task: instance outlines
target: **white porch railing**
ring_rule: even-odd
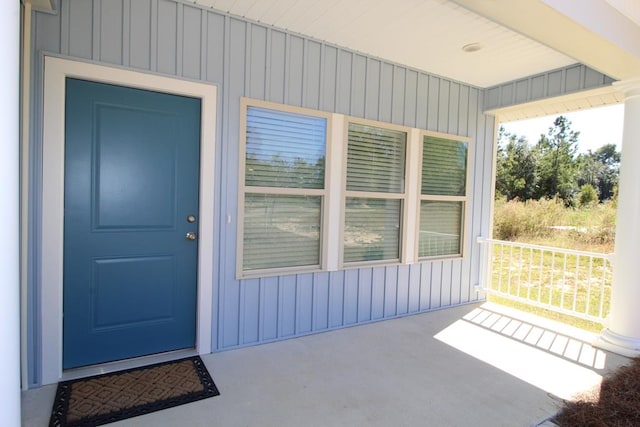
[[[477,240],[482,244],[487,263],[481,279],[485,282],[480,284],[485,292],[515,301],[596,322],[602,323],[609,312],[611,288],[613,254],[604,254],[481,238]]]

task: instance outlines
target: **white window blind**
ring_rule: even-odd
[[[389,193],[402,193],[404,189],[406,143],[407,133],[399,131],[358,124],[350,123],[348,131],[347,190],[354,191],[384,192]]]
[[[407,132],[356,123],[348,123],[348,134],[345,210],[345,224],[343,246],[343,259],[345,263],[388,260],[395,261],[400,259],[401,233],[401,221],[404,197]]]
[[[458,255],[462,254],[462,235],[464,223],[464,209],[466,201],[467,162],[468,148],[467,142],[429,136],[425,135],[423,139],[422,172],[418,250],[418,257],[432,257]]]
[[[463,217],[463,202],[436,201],[422,200],[420,208],[420,222],[419,257],[452,255],[460,253],[461,243],[461,232]]]
[[[309,266],[317,269],[321,263],[321,237],[322,211],[324,202],[326,137],[327,118],[248,105],[246,111],[246,120],[244,164],[244,193],[241,197],[243,214],[241,271],[248,272]]]
[[[324,172],[326,129],[326,119],[322,118],[254,107],[248,107],[247,114],[246,143],[246,171],[245,186],[253,186],[324,189]]]
[[[298,196],[255,194],[245,194],[244,228],[244,245],[243,270],[250,270],[311,265],[319,265],[320,251],[321,197],[312,196]]]
[[[347,198],[346,203],[344,253],[344,262],[354,262],[380,260],[393,260],[399,258],[399,228],[401,213],[401,200],[374,199],[370,198]]]
[[[465,195],[466,187],[467,143],[453,140],[425,136],[423,145],[422,168],[422,189],[421,193],[425,195],[438,195],[461,196]]]

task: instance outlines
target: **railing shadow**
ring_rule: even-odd
[[[462,318],[464,320],[518,342],[549,353],[557,357],[597,370],[605,370],[607,366],[607,353],[592,346],[589,339],[575,337],[568,333],[563,333],[546,326],[524,320],[482,307],[475,309]]]
[[[493,303],[487,302],[471,311],[436,334],[434,338],[476,359],[484,362],[518,379],[545,391],[551,396],[565,400],[574,400],[583,394],[597,390],[602,380],[603,376],[620,366],[628,363],[629,359],[596,348],[591,344],[598,335],[554,321]]]

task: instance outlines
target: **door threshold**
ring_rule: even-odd
[[[165,362],[198,355],[198,352],[193,348],[191,348],[150,355],[89,366],[63,370],[61,381],[66,381],[109,373],[161,363]]]

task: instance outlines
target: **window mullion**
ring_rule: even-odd
[[[405,200],[405,193],[390,193],[380,192],[358,191],[346,191],[345,193],[346,197],[361,198],[381,199],[398,200]]]
[[[343,199],[344,177],[342,166],[345,162],[345,152],[343,148],[346,144],[344,131],[345,123],[345,115],[333,114],[331,121],[330,137],[327,148],[326,186],[328,194],[325,199],[324,214],[324,234],[323,259],[327,270],[336,271],[340,268],[342,232],[337,232],[342,229],[341,225],[343,216]]]
[[[401,262],[405,264],[414,263],[417,259],[417,239],[419,228],[419,205],[418,198],[420,191],[420,186],[421,145],[420,140],[421,132],[417,129],[411,129],[407,146],[407,169],[406,174],[407,180],[405,188],[405,203],[403,215],[403,222],[401,244],[402,244],[401,253],[402,257]]]
[[[295,188],[273,187],[245,186],[244,189],[245,193],[265,194],[282,195],[289,195],[312,196],[324,196],[327,190],[321,189],[309,189]]]
[[[452,196],[430,195],[420,195],[420,200],[442,201],[465,201],[467,200],[467,196]]]

